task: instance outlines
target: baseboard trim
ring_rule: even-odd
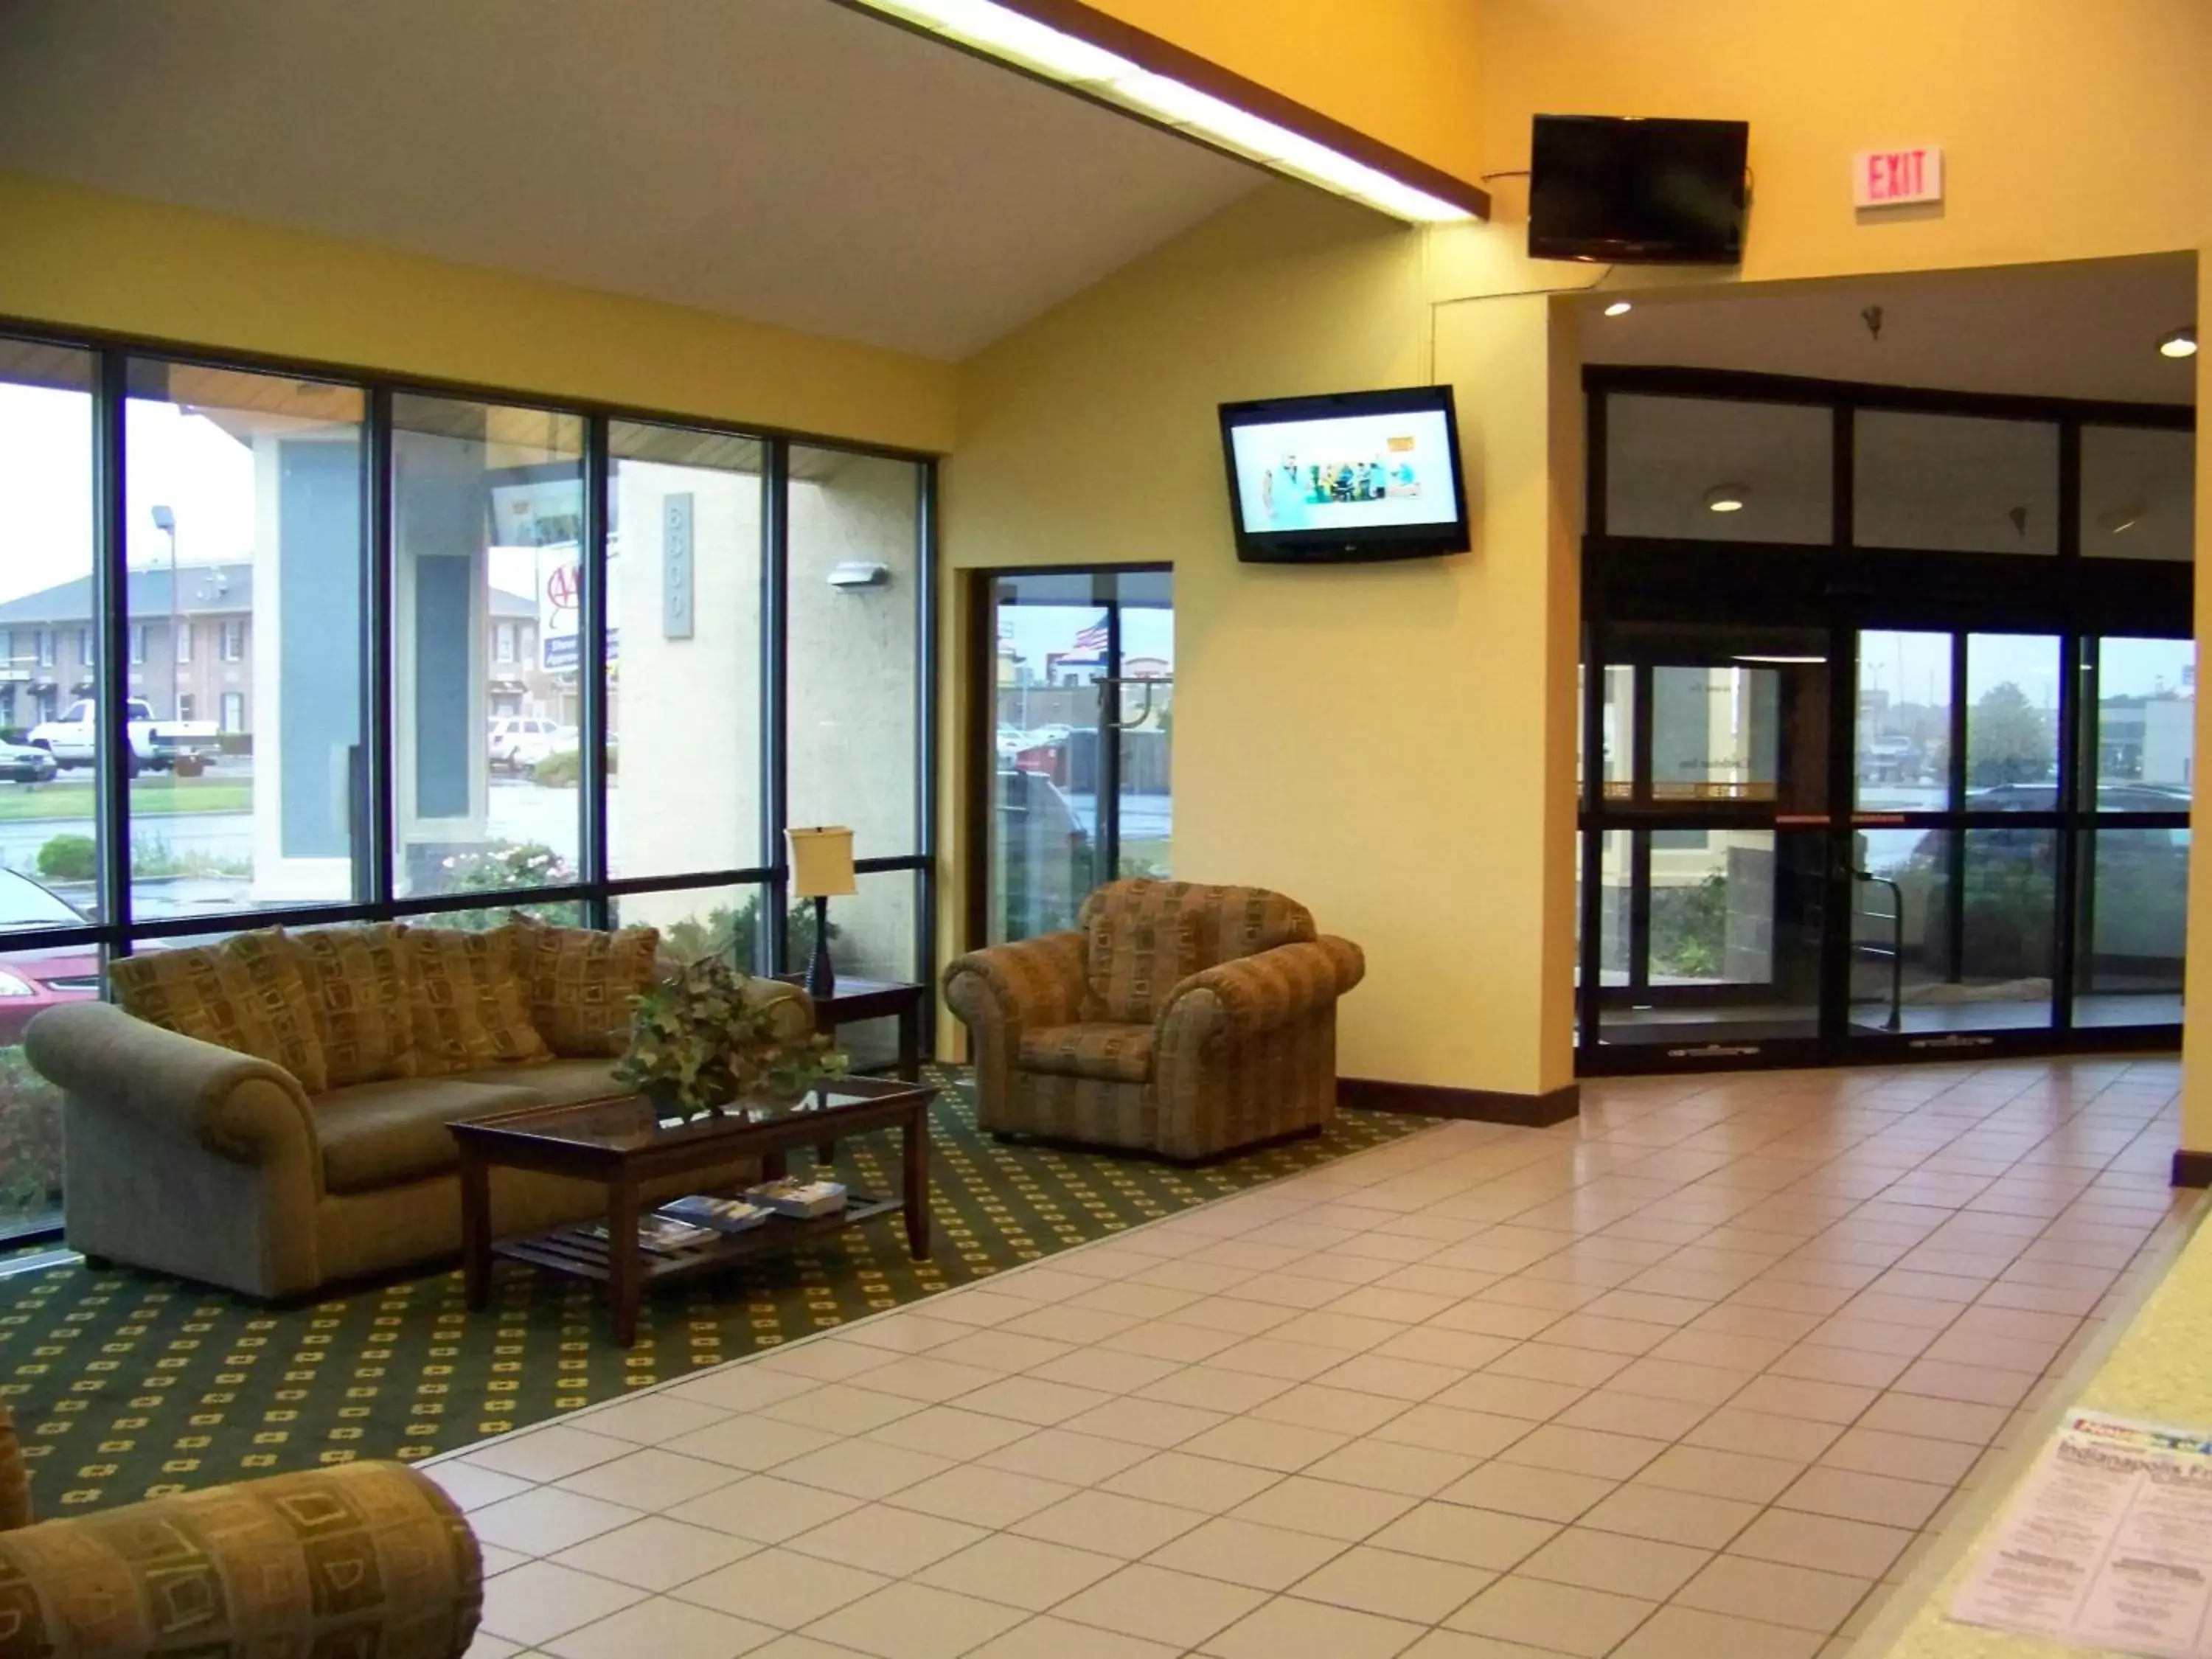
[[[1540,1095],[1346,1077],[1338,1079],[1338,1103],[1342,1109],[1385,1111],[1535,1127],[1548,1127],[1576,1117],[1579,1109],[1579,1084],[1571,1084]]]
[[[2199,1189],[2212,1187],[2212,1152],[2177,1150],[2172,1158],[2171,1185],[2177,1188]]]

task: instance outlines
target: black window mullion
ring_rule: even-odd
[[[1947,930],[1951,983],[1961,982],[1965,976],[1965,883],[1968,841],[1964,822],[1969,777],[1970,711],[1968,701],[1969,635],[1963,629],[1951,634],[1950,751],[1947,770],[1949,783],[1951,822],[1955,826],[1948,836],[1945,927]]]
[[[2087,642],[2069,630],[2061,639],[2061,676],[2057,709],[2057,772],[2055,803],[2059,810],[2058,825],[2054,833],[2054,938],[2052,1024],[2057,1030],[2072,1029],[2075,992],[2074,974],[2080,945],[2075,924],[2080,884],[2078,848],[2087,843],[2077,830],[2083,821],[2079,781],[2081,729],[2080,696],[2086,678],[2080,667]]]
[[[937,467],[927,462],[918,469],[916,499],[918,647],[915,700],[917,744],[917,801],[916,847],[924,860],[915,874],[914,902],[916,907],[916,976],[923,987],[922,1038],[924,1052],[933,1054],[936,1017],[935,988],[939,930],[936,909],[936,862],[939,737],[934,715],[939,653]]]
[[[358,763],[353,768],[355,891],[357,902],[388,905],[396,890],[393,753],[393,633],[396,556],[393,512],[395,489],[392,391],[380,385],[369,389],[363,458],[363,523],[365,529],[361,648],[363,742]]]
[[[766,915],[757,937],[766,944],[767,962],[739,966],[784,972],[788,960],[787,922],[790,872],[784,831],[788,828],[787,727],[789,625],[789,442],[781,438],[767,441],[762,517],[762,789],[763,852],[771,872],[763,895]]]
[[[126,953],[132,914],[128,715],[129,682],[128,542],[125,512],[127,358],[118,349],[101,351],[94,404],[94,547],[92,608],[97,621],[100,661],[94,691],[97,738],[94,758],[95,807],[100,830],[97,860],[101,921],[114,930]]]
[[[1098,711],[1093,764],[1094,822],[1099,857],[1097,885],[1118,879],[1121,862],[1121,741],[1122,637],[1122,611],[1118,575],[1109,574],[1103,579],[1102,600],[1107,621],[1106,673],[1098,688]]]
[[[591,414],[584,422],[582,517],[579,552],[581,581],[577,672],[580,699],[579,872],[593,891],[585,903],[586,925],[601,929],[609,926],[611,908],[605,887],[609,873],[608,739],[610,726],[607,693],[608,640],[607,617],[610,463],[607,419],[604,414]]]

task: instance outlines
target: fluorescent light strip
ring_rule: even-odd
[[[1474,218],[1471,210],[1428,193],[1299,133],[989,0],[859,0],[867,8],[1127,110],[1274,170],[1411,222],[1443,222]]]

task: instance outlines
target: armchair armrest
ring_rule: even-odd
[[[1364,955],[1357,945],[1340,938],[1326,936],[1316,940],[1280,945],[1218,964],[1184,979],[1173,988],[1158,1024],[1158,1053],[1193,1054],[1207,1048],[1237,1042],[1293,1023],[1330,1005],[1364,978]]]
[[[196,1652],[246,1654],[365,1652],[459,1659],[471,1644],[482,1611],[482,1557],[470,1529],[450,1498],[424,1475],[398,1463],[358,1462],[206,1489],[0,1533],[0,1572],[15,1586],[0,1658],[66,1659],[167,1650],[181,1641]]]
[[[128,1115],[167,1139],[196,1146],[235,1163],[256,1164],[302,1144],[310,1152],[319,1146],[307,1100],[297,1079],[279,1066],[155,1026],[106,1003],[88,1002],[52,1008],[35,1017],[25,1032],[25,1051],[34,1069],[73,1097]]]
[[[947,964],[942,981],[949,1006],[981,1040],[987,1030],[1006,1030],[1069,1024],[1078,1018],[1085,994],[1085,938],[1080,932],[1068,931],[969,952]]]

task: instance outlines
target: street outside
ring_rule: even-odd
[[[250,805],[253,774],[252,757],[227,757],[197,780],[145,773],[132,785],[133,843],[139,863],[158,852],[164,864],[190,866],[193,873],[137,877],[133,883],[134,914],[140,921],[249,906],[255,834]],[[56,836],[90,836],[94,830],[89,769],[78,769],[46,786],[0,784],[0,864],[40,881],[82,909],[91,909],[91,884],[40,875],[40,850]],[[578,787],[544,787],[520,777],[494,775],[489,787],[487,831],[493,842],[539,842],[572,857],[578,838]],[[40,798],[52,799],[52,812],[40,811]],[[216,810],[199,810],[195,796],[207,799]],[[243,787],[247,810],[235,810]]]

